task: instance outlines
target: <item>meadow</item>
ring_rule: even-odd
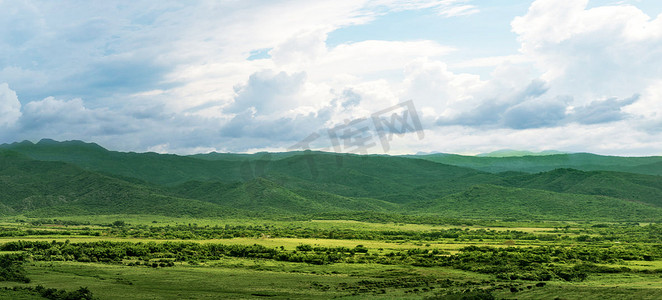
[[[662,157],[630,158],[575,154],[509,158],[463,157],[444,154],[406,157],[308,152],[239,154],[215,153],[186,156],[108,151],[98,145],[77,141],[59,142],[44,139],[38,143],[25,142],[0,145],[0,299],[234,299],[269,298],[280,299],[598,299],[662,299],[662,176],[655,171]]]
[[[17,216],[0,219],[0,249],[4,255],[17,256],[15,264],[30,282],[2,281],[0,297],[16,299],[43,299],[43,295],[36,292],[37,287],[69,293],[84,288],[95,299],[192,299],[243,298],[306,299],[316,298],[369,299],[593,299],[608,297],[623,299],[659,299],[662,295],[662,248],[659,237],[662,226],[655,224],[576,222],[495,222],[491,224],[466,226],[429,224],[375,223],[341,220],[286,221],[253,219],[218,219],[166,218],[158,216],[109,215],[105,216],[48,219]],[[54,292],[49,299],[62,299]]]

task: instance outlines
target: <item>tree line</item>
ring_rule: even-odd
[[[407,265],[429,267],[440,266],[487,274],[492,274],[501,279],[543,281],[551,280],[582,281],[589,273],[607,273],[640,272],[632,269],[600,266],[599,264],[611,264],[627,261],[649,261],[662,259],[662,245],[625,245],[606,247],[575,246],[507,247],[503,248],[470,246],[460,249],[458,253],[453,254],[437,249],[416,248],[396,251],[376,251],[360,245],[352,248],[346,247],[323,247],[301,244],[294,250],[287,250],[282,247],[268,247],[260,245],[228,245],[216,243],[170,242],[158,243],[152,242],[142,243],[105,241],[81,243],[33,241],[14,241],[0,245],[0,251],[23,251],[28,258],[39,261],[69,261],[119,263],[137,265],[136,261],[152,262],[158,260],[158,266],[170,266],[169,262],[181,262],[194,263],[217,260],[226,257],[261,259],[313,264],[354,263],[372,263],[390,265]],[[662,273],[662,269],[657,269],[649,272]]]

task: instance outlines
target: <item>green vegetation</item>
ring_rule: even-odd
[[[534,174],[525,174],[513,172],[493,173],[433,162],[426,159],[447,157],[440,155],[413,157],[365,156],[316,152],[196,155],[188,157],[150,153],[126,153],[109,151],[97,145],[75,141],[65,142],[43,140],[36,144],[25,142],[0,146],[0,155],[1,213],[8,215],[22,214],[37,217],[53,217],[75,215],[141,214],[200,217],[244,217],[305,219],[310,218],[369,220],[384,222],[430,223],[447,222],[449,218],[463,219],[576,220],[657,222],[662,220],[662,177],[622,172],[560,169]],[[558,158],[568,153],[543,156],[504,157],[474,157],[513,166],[535,165],[541,168],[566,164],[612,167],[654,163],[657,158],[625,158],[572,154],[574,158]]]
[[[595,171],[587,172],[570,169],[558,169],[553,171],[542,173],[529,175],[515,176],[504,179],[502,184],[509,186],[545,190],[562,193],[592,195],[599,195],[628,200],[653,205],[658,207],[662,206],[662,181],[660,176],[655,176],[616,172]]]
[[[111,152],[95,144],[43,140],[36,144],[25,142],[0,146],[0,299],[194,299],[213,298],[474,299],[598,299],[608,297],[623,299],[661,299],[662,291],[662,177],[656,175],[662,158],[624,158],[577,154],[558,154],[533,156],[469,157],[438,154],[412,157],[370,156],[313,152],[239,154],[215,153],[186,156]]]
[[[432,201],[412,204],[412,210],[417,209],[422,212],[430,212],[443,216],[473,218],[480,218],[488,215],[499,219],[516,218],[530,220],[600,220],[623,221],[631,220],[648,221],[659,221],[662,211],[660,207],[629,201],[625,201],[612,197],[577,194],[559,193],[533,189],[513,188],[490,185],[477,185],[463,192]]]
[[[6,254],[0,256],[0,281],[8,281],[23,282],[28,283],[31,281],[27,277],[24,270],[23,265],[25,259],[23,255],[19,254]]]
[[[59,162],[35,161],[12,153],[2,152],[0,156],[0,183],[3,187],[0,191],[2,202],[0,209],[4,214],[27,213],[34,215],[64,215],[126,213],[147,213],[168,215],[183,214],[202,216],[228,215],[233,210],[216,206],[210,203],[161,194],[156,188],[126,181],[101,174],[84,170],[70,164]]]
[[[471,168],[494,173],[511,171],[533,173],[550,171],[555,169],[564,168],[570,168],[587,171],[593,171],[598,170],[627,172],[651,175],[662,175],[662,157],[658,156],[652,157],[626,157],[604,156],[587,153],[555,154],[547,155],[531,155],[531,153],[522,153],[516,156],[467,156],[452,154],[439,154],[407,156],[452,165]]]
[[[27,294],[37,295],[47,289],[57,294],[76,293],[107,299],[122,298],[189,298],[223,297],[237,298],[269,296],[279,298],[459,298],[479,295],[483,297],[536,299],[542,295],[572,299],[579,295],[589,299],[610,293],[630,295],[631,299],[656,299],[662,295],[662,286],[659,280],[662,274],[662,228],[659,224],[597,223],[520,223],[523,227],[516,227],[511,223],[506,227],[388,224],[321,221],[280,221],[238,220],[223,224],[221,219],[200,219],[207,225],[142,222],[133,223],[132,219],[96,222],[80,217],[67,220],[39,219],[3,220],[0,251],[19,264],[30,283],[0,282],[0,293],[17,297]]]

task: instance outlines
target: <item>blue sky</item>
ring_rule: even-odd
[[[284,151],[314,135],[312,148],[331,151],[399,154],[433,151],[472,154],[504,149],[578,151],[618,155],[662,155],[662,2],[651,0],[526,0],[460,0],[232,1],[0,1],[0,143],[46,138],[95,142],[114,150],[166,152],[170,153]],[[415,108],[408,116],[416,115],[423,131],[394,135],[385,148],[372,115],[392,107],[401,117],[404,109],[393,106],[410,100]],[[329,130],[343,133],[335,141]],[[358,135],[346,134],[361,129]]]

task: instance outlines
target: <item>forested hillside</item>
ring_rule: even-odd
[[[265,217],[302,216],[327,213],[351,215],[355,212],[484,219],[575,220],[662,221],[662,176],[606,171],[654,164],[655,158],[631,158],[603,157],[586,154],[519,157],[474,157],[448,156],[445,162],[473,166],[477,169],[434,162],[445,155],[398,157],[379,155],[360,155],[317,152],[261,153],[253,154],[213,154],[186,156],[108,151],[99,145],[77,141],[59,142],[44,139],[38,143],[23,142],[0,146],[0,206],[2,214],[61,215],[129,213],[180,216],[258,216]],[[560,168],[538,173],[521,172],[567,165],[602,167],[607,170],[594,171]]]

